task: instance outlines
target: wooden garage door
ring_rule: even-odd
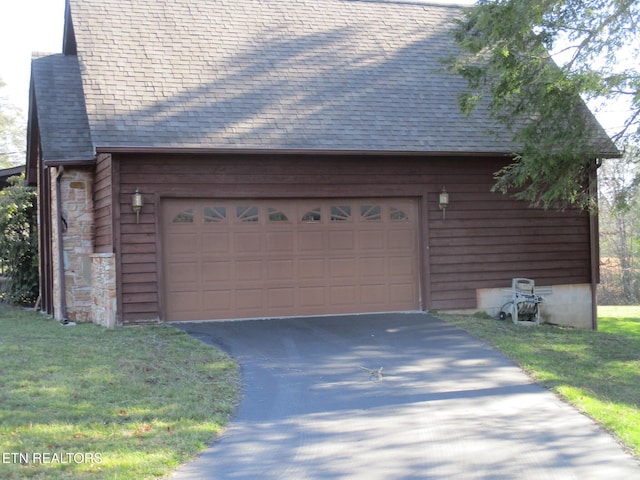
[[[163,238],[165,309],[167,321],[242,318],[412,310],[419,309],[419,279],[417,203],[407,199],[339,199],[310,201],[246,200],[239,201],[168,199],[163,202]]]

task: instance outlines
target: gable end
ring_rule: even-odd
[[[67,0],[65,7],[65,20],[63,36],[63,53],[66,55],[77,55],[77,46],[76,42],[75,33],[71,16],[70,7],[68,0]]]

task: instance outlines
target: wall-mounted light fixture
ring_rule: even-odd
[[[439,208],[442,210],[443,214],[443,220],[445,219],[446,215],[446,208],[448,207],[449,203],[449,195],[447,192],[445,187],[443,186],[441,191],[439,195]]]
[[[136,215],[136,223],[139,223],[139,216],[142,208],[144,204],[142,194],[137,187],[135,191],[132,195],[131,201],[132,209]]]

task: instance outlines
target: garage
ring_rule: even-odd
[[[170,321],[269,317],[416,310],[420,308],[418,229],[417,200],[404,198],[360,198],[356,199],[277,200],[164,199],[162,203],[162,245],[165,318]]]

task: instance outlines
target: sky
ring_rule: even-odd
[[[25,118],[28,107],[28,98],[30,75],[31,52],[61,53],[62,46],[65,0],[0,0],[0,78],[6,85],[0,91],[0,97],[4,97],[7,103],[17,107],[22,111]],[[620,107],[613,107],[610,112],[604,111],[595,114],[603,126],[611,128],[619,124],[621,116]],[[435,0],[439,3],[472,4],[475,0]],[[423,0],[409,0],[418,2]]]
[[[20,108],[25,116],[27,111],[30,73],[31,52],[39,52],[60,53],[62,49],[62,35],[63,29],[65,0],[0,0],[0,78],[6,84],[4,88],[0,89],[0,96],[5,97],[8,103]]]

